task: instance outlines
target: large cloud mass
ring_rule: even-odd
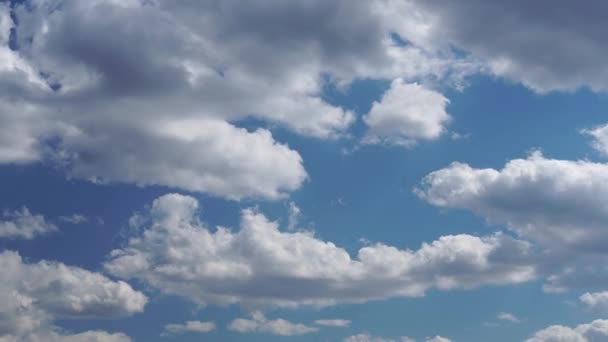
[[[105,267],[112,274],[127,279],[139,279],[163,292],[186,297],[199,304],[211,303],[222,304],[236,303],[263,306],[328,305],[349,302],[359,302],[396,296],[421,296],[428,288],[470,288],[486,284],[503,284],[524,282],[534,277],[535,269],[526,263],[531,254],[528,244],[500,234],[480,238],[468,235],[445,236],[415,251],[403,250],[382,244],[376,244],[361,248],[355,257],[333,243],[320,240],[308,232],[286,232],[279,230],[279,226],[255,210],[243,210],[240,229],[235,232],[225,228],[210,229],[200,222],[197,215],[198,203],[194,198],[170,193],[155,200],[147,217],[148,222],[141,234],[130,239],[125,247],[113,251]]]

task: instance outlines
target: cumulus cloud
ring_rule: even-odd
[[[163,334],[164,336],[171,335],[186,333],[190,332],[199,333],[207,333],[216,329],[216,326],[214,322],[198,321],[188,321],[182,324],[169,324],[165,325]]]
[[[88,222],[89,219],[85,216],[81,214],[71,214],[73,215],[61,216],[60,215],[59,220],[72,224],[79,224]]]
[[[309,326],[299,323],[293,323],[283,319],[277,319],[269,320],[260,312],[254,312],[251,319],[239,318],[232,321],[228,326],[228,330],[244,333],[257,332],[285,336],[291,336],[300,335],[317,332],[318,328]]]
[[[351,322],[350,320],[340,319],[321,319],[319,320],[315,320],[315,324],[323,326],[334,327],[341,327],[345,328],[350,326]]]
[[[514,315],[510,313],[505,312],[501,312],[496,316],[498,320],[505,321],[513,323],[519,323],[522,321]]]
[[[597,308],[604,309],[608,308],[608,291],[604,291],[600,292],[595,292],[593,293],[587,292],[580,296],[579,300],[587,306],[591,308]]]
[[[0,5],[0,82],[6,90],[0,96],[0,123],[5,129],[0,134],[0,163],[29,163],[37,161],[58,165],[70,176],[101,182],[125,182],[143,185],[155,184],[237,199],[243,197],[276,197],[299,187],[305,176],[299,155],[273,139],[267,130],[246,131],[238,128],[235,123],[248,118],[260,119],[264,125],[284,127],[298,134],[325,139],[334,139],[346,135],[355,118],[353,113],[325,101],[322,93],[328,82],[345,89],[355,79],[401,79],[413,82],[460,84],[463,78],[478,69],[476,64],[454,54],[433,54],[418,46],[398,44],[391,37],[399,22],[383,2],[318,1],[272,2],[210,2],[126,1],[97,0],[84,2],[69,0],[43,0],[26,5]],[[425,136],[434,134],[427,124]],[[256,149],[251,153],[242,153],[252,147]]]
[[[291,307],[301,305],[325,306],[340,303],[362,302],[396,296],[422,296],[428,288],[471,288],[488,284],[504,284],[525,282],[535,277],[535,268],[528,265],[527,258],[532,256],[529,244],[514,239],[502,234],[479,237],[468,235],[456,235],[444,236],[431,243],[424,243],[417,251],[404,250],[378,243],[361,248],[355,257],[333,243],[320,240],[310,232],[288,232],[279,230],[279,226],[254,209],[247,209],[242,212],[240,228],[237,232],[221,227],[211,230],[198,219],[198,201],[192,197],[169,193],[155,200],[146,218],[140,234],[130,239],[124,248],[113,250],[104,268],[113,275],[126,279],[137,279],[165,293],[183,296],[199,304],[224,304],[239,303],[246,306],[272,306]]]
[[[526,340],[526,342],[580,342],[603,341],[608,340],[608,320],[601,320],[599,319],[587,324],[581,324],[574,328],[560,325],[554,325],[536,332],[533,336]]]
[[[3,271],[3,276],[0,280],[0,335],[19,340],[31,340],[36,341],[35,336],[55,330],[52,326],[54,319],[99,318],[113,318],[127,316],[138,312],[142,312],[147,301],[146,296],[130,287],[127,283],[120,281],[113,281],[100,274],[54,262],[43,261],[36,263],[26,263],[17,252],[5,251],[0,254],[0,267]]]
[[[584,129],[580,132],[593,138],[592,143],[593,148],[599,152],[604,155],[608,155],[608,124],[604,124],[606,125],[602,125],[589,129]]]
[[[17,239],[32,239],[38,236],[48,234],[57,231],[57,227],[53,224],[47,221],[44,216],[31,213],[28,208],[24,207],[19,211],[11,211],[5,210],[2,216],[3,220],[0,220],[0,238]]]
[[[608,280],[608,271],[604,266],[607,259],[603,246],[607,243],[605,229],[608,218],[608,211],[603,199],[608,197],[608,165],[584,160],[577,161],[550,159],[536,151],[527,158],[510,160],[502,169],[477,169],[462,163],[452,163],[449,167],[435,171],[425,177],[420,188],[415,191],[421,198],[436,206],[469,210],[494,223],[503,224],[522,238],[532,241],[543,250],[543,260],[539,260],[548,276],[547,291],[563,291],[569,288],[582,286],[594,287],[605,286]]]
[[[381,100],[373,104],[369,113],[363,118],[368,128],[364,143],[384,143],[396,145],[411,146],[419,140],[431,140],[436,139],[446,130],[445,125],[449,122],[450,118],[446,111],[446,106],[449,101],[441,94],[435,91],[427,89],[417,83],[409,84],[400,79],[396,79],[392,83],[390,89],[386,91]]]

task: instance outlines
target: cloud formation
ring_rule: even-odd
[[[226,228],[209,229],[198,218],[198,201],[192,197],[169,193],[154,201],[140,234],[130,239],[124,248],[114,250],[103,267],[112,274],[125,279],[138,279],[165,293],[183,296],[198,304],[226,304],[237,303],[247,306],[269,306],[292,307],[300,305],[326,306],[341,303],[354,303],[397,296],[422,296],[427,289],[472,288],[489,284],[508,284],[525,282],[535,277],[535,269],[526,262],[531,255],[530,245],[501,234],[479,237],[468,235],[443,236],[429,244],[425,243],[417,251],[403,250],[379,243],[361,248],[355,257],[333,243],[322,241],[309,232],[288,232],[279,230],[279,226],[254,209],[247,209],[242,212],[240,229],[234,232]]]
[[[586,324],[582,324],[572,328],[560,325],[554,325],[538,331],[531,337],[524,342],[580,342],[603,341],[608,340],[608,320],[604,320],[598,319]]]
[[[30,240],[38,236],[48,234],[57,231],[57,227],[53,224],[49,222],[41,215],[32,214],[27,207],[23,207],[19,212],[19,210],[11,212],[12,211],[5,210],[2,216],[3,220],[0,220],[0,238],[17,239],[25,239]]]
[[[0,255],[0,267],[3,271],[3,276],[0,280],[0,334],[3,338],[30,341],[36,341],[36,336],[49,334],[56,329],[52,326],[52,322],[57,319],[94,318],[115,318],[127,316],[138,312],[142,312],[147,301],[146,296],[130,287],[127,283],[120,281],[113,281],[100,274],[54,262],[43,261],[36,263],[26,263],[17,252],[3,251]],[[105,335],[101,332],[91,332],[81,336]],[[120,341],[123,335],[107,335]],[[68,338],[58,333],[57,338]],[[79,341],[79,337],[69,337]]]
[[[309,326],[299,323],[295,323],[282,319],[277,319],[269,320],[260,312],[254,312],[250,318],[252,319],[238,318],[230,322],[227,329],[229,330],[241,333],[250,333],[254,332],[259,333],[264,333],[283,336],[291,336],[302,335],[316,332],[320,329],[316,327]]]
[[[363,142],[372,144],[385,143],[391,145],[413,146],[418,140],[432,140],[437,138],[446,131],[445,125],[449,122],[450,118],[446,111],[446,107],[449,101],[441,94],[435,91],[427,89],[416,83],[408,84],[401,79],[397,79],[392,82],[391,86],[385,93],[380,101],[374,102],[370,111],[363,119],[369,129]]]
[[[207,333],[216,329],[216,326],[214,322],[200,321],[188,321],[182,324],[173,323],[165,325],[163,334],[161,335],[166,336],[187,333]]]
[[[608,258],[603,247],[607,243],[605,229],[608,218],[608,210],[603,199],[608,197],[608,165],[584,160],[575,161],[545,158],[539,151],[531,153],[528,158],[511,160],[501,169],[477,169],[465,164],[456,162],[445,168],[432,172],[423,179],[422,184],[416,191],[419,197],[438,207],[465,209],[471,211],[493,223],[502,224],[522,238],[533,242],[542,248],[543,257],[537,261],[546,273],[548,282],[545,286],[546,291],[561,291],[575,287],[595,287],[608,285],[608,274],[603,266]]]

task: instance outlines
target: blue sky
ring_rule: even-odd
[[[603,43],[602,2],[580,6],[554,1],[544,7],[526,2],[310,1],[195,2],[38,0],[0,3],[0,245],[0,341],[342,341],[347,342],[608,341],[607,207],[608,185],[607,51]]]

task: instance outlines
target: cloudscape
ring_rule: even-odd
[[[0,2],[0,342],[309,341],[366,342],[608,342],[608,95],[608,4],[602,1],[394,0],[241,0],[9,0]]]

